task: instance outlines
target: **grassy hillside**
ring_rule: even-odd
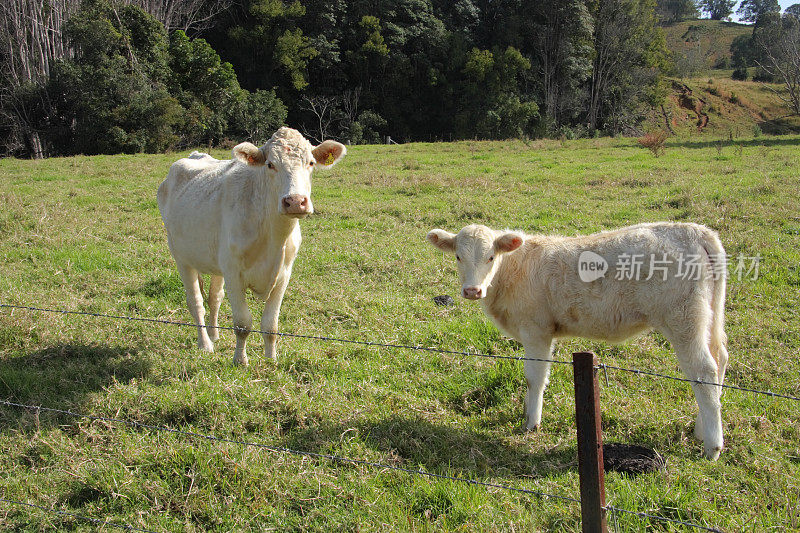
[[[764,134],[787,134],[800,132],[800,117],[788,117],[788,109],[778,95],[784,91],[781,85],[731,79],[732,70],[725,65],[730,59],[730,45],[737,36],[752,34],[752,26],[731,22],[702,19],[681,22],[663,27],[668,47],[672,52],[675,66],[674,78],[668,80],[668,95],[663,109],[653,109],[644,129],[667,129],[667,122],[673,132],[682,137],[727,138]]]
[[[800,132],[800,117],[788,116],[788,109],[778,95],[783,89],[777,84],[733,80],[728,77],[698,77],[683,79],[672,79],[667,81],[669,90],[663,110],[659,108],[652,110],[643,129],[667,129],[667,121],[673,133],[681,137],[713,139],[722,137],[735,139],[764,134],[784,134]]]
[[[319,213],[302,222],[304,238],[279,323],[283,332],[521,356],[519,346],[498,333],[474,303],[459,299],[455,262],[423,242],[433,226],[455,230],[472,221],[533,232],[584,233],[643,221],[678,220],[702,222],[718,230],[730,255],[761,256],[760,277],[730,280],[726,316],[731,358],[728,383],[800,396],[800,195],[800,136],[740,139],[729,145],[713,139],[673,140],[659,159],[630,139],[353,146],[344,163],[315,175],[314,203]],[[524,380],[517,362],[290,338],[282,340],[276,367],[261,359],[259,335],[251,336],[249,369],[232,367],[233,335],[225,331],[213,355],[197,352],[192,328],[0,309],[0,398],[319,453],[330,454],[576,497],[578,489],[571,368],[556,364],[546,393],[542,431],[522,433]],[[158,531],[369,530],[515,531],[580,529],[577,504],[443,480],[434,480],[362,465],[345,464],[113,424],[0,406],[0,497]],[[0,302],[190,321],[156,206],[155,190],[177,154],[0,161]],[[601,388],[605,440],[652,446],[668,460],[665,471],[630,479],[612,472],[606,477],[608,503],[623,508],[736,531],[787,531],[800,529],[800,410],[795,402],[728,390],[722,397],[726,447],[719,462],[707,462],[692,435],[696,407],[688,385],[610,371]],[[651,333],[620,346],[577,340],[560,343],[555,358],[566,360],[575,349],[595,349],[606,363],[681,376],[675,357],[662,337]],[[19,531],[97,530],[97,524],[0,502],[0,528]],[[623,514],[614,518],[621,531],[679,531],[681,527]],[[457,297],[454,307],[437,307],[431,299],[445,293]],[[226,300],[220,324],[232,325]]]
[[[672,51],[674,61],[680,75],[707,71],[713,68],[728,68],[725,63],[730,61],[730,45],[737,36],[752,34],[752,26],[733,22],[717,21],[705,19],[683,21],[663,27],[668,49]]]

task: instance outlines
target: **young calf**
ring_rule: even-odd
[[[524,361],[524,371],[528,387],[525,404],[528,430],[538,429],[541,421],[543,392],[548,380],[554,338],[583,337],[618,342],[651,328],[661,332],[672,344],[683,371],[690,379],[719,384],[723,383],[728,357],[724,330],[725,252],[716,233],[702,225],[681,223],[650,223],[579,237],[528,235],[511,231],[497,231],[481,225],[468,225],[456,235],[440,229],[431,230],[426,237],[436,248],[455,254],[464,298],[479,300],[484,311],[501,330],[524,345],[526,357],[547,361]],[[694,434],[703,441],[705,457],[717,460],[723,445],[720,401],[721,387],[691,383],[699,409]]]

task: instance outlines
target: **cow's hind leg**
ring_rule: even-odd
[[[199,284],[199,274],[197,270],[186,265],[178,264],[177,267],[183,283],[185,291],[187,306],[190,313],[197,327],[198,337],[198,348],[205,351],[213,352],[213,344],[206,331],[205,324],[205,312],[202,293]]]
[[[281,305],[290,276],[286,275],[279,278],[269,297],[267,298],[261,321],[261,328],[262,332],[277,332],[278,328],[278,321]],[[277,358],[276,344],[279,336],[271,333],[262,333],[264,341],[265,358],[276,362]]]
[[[683,371],[689,379],[704,382],[691,384],[699,410],[695,428],[695,435],[703,441],[704,447],[704,455],[711,460],[715,460],[719,457],[723,444],[723,436],[720,397],[722,388],[714,384],[719,383],[719,372],[717,362],[712,355],[703,335],[699,335],[694,338],[686,341],[680,340],[672,343]],[[704,383],[713,383],[708,385]]]
[[[225,283],[227,290],[233,316],[234,330],[236,337],[236,345],[233,362],[236,365],[248,366],[248,361],[246,350],[246,340],[252,328],[252,315],[247,304],[246,297],[246,288],[237,275],[225,277]]]
[[[224,279],[222,276],[212,275],[211,277],[208,297],[209,309],[209,321],[206,329],[210,339],[215,342],[219,339],[218,318],[219,309],[224,295]]]

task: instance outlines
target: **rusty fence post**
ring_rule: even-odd
[[[602,435],[599,396],[599,384],[597,378],[597,357],[592,352],[575,352],[573,356],[578,459],[579,463],[582,528],[583,533],[607,532],[602,439]]]

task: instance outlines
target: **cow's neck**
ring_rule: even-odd
[[[529,283],[529,274],[525,272],[526,254],[531,253],[536,244],[526,241],[520,248],[512,252],[499,255],[495,260],[500,260],[492,282],[487,288],[487,296],[480,301],[484,311],[502,331],[516,338],[518,334],[513,318],[515,314],[510,311],[515,299],[514,294],[518,292],[522,284]]]

